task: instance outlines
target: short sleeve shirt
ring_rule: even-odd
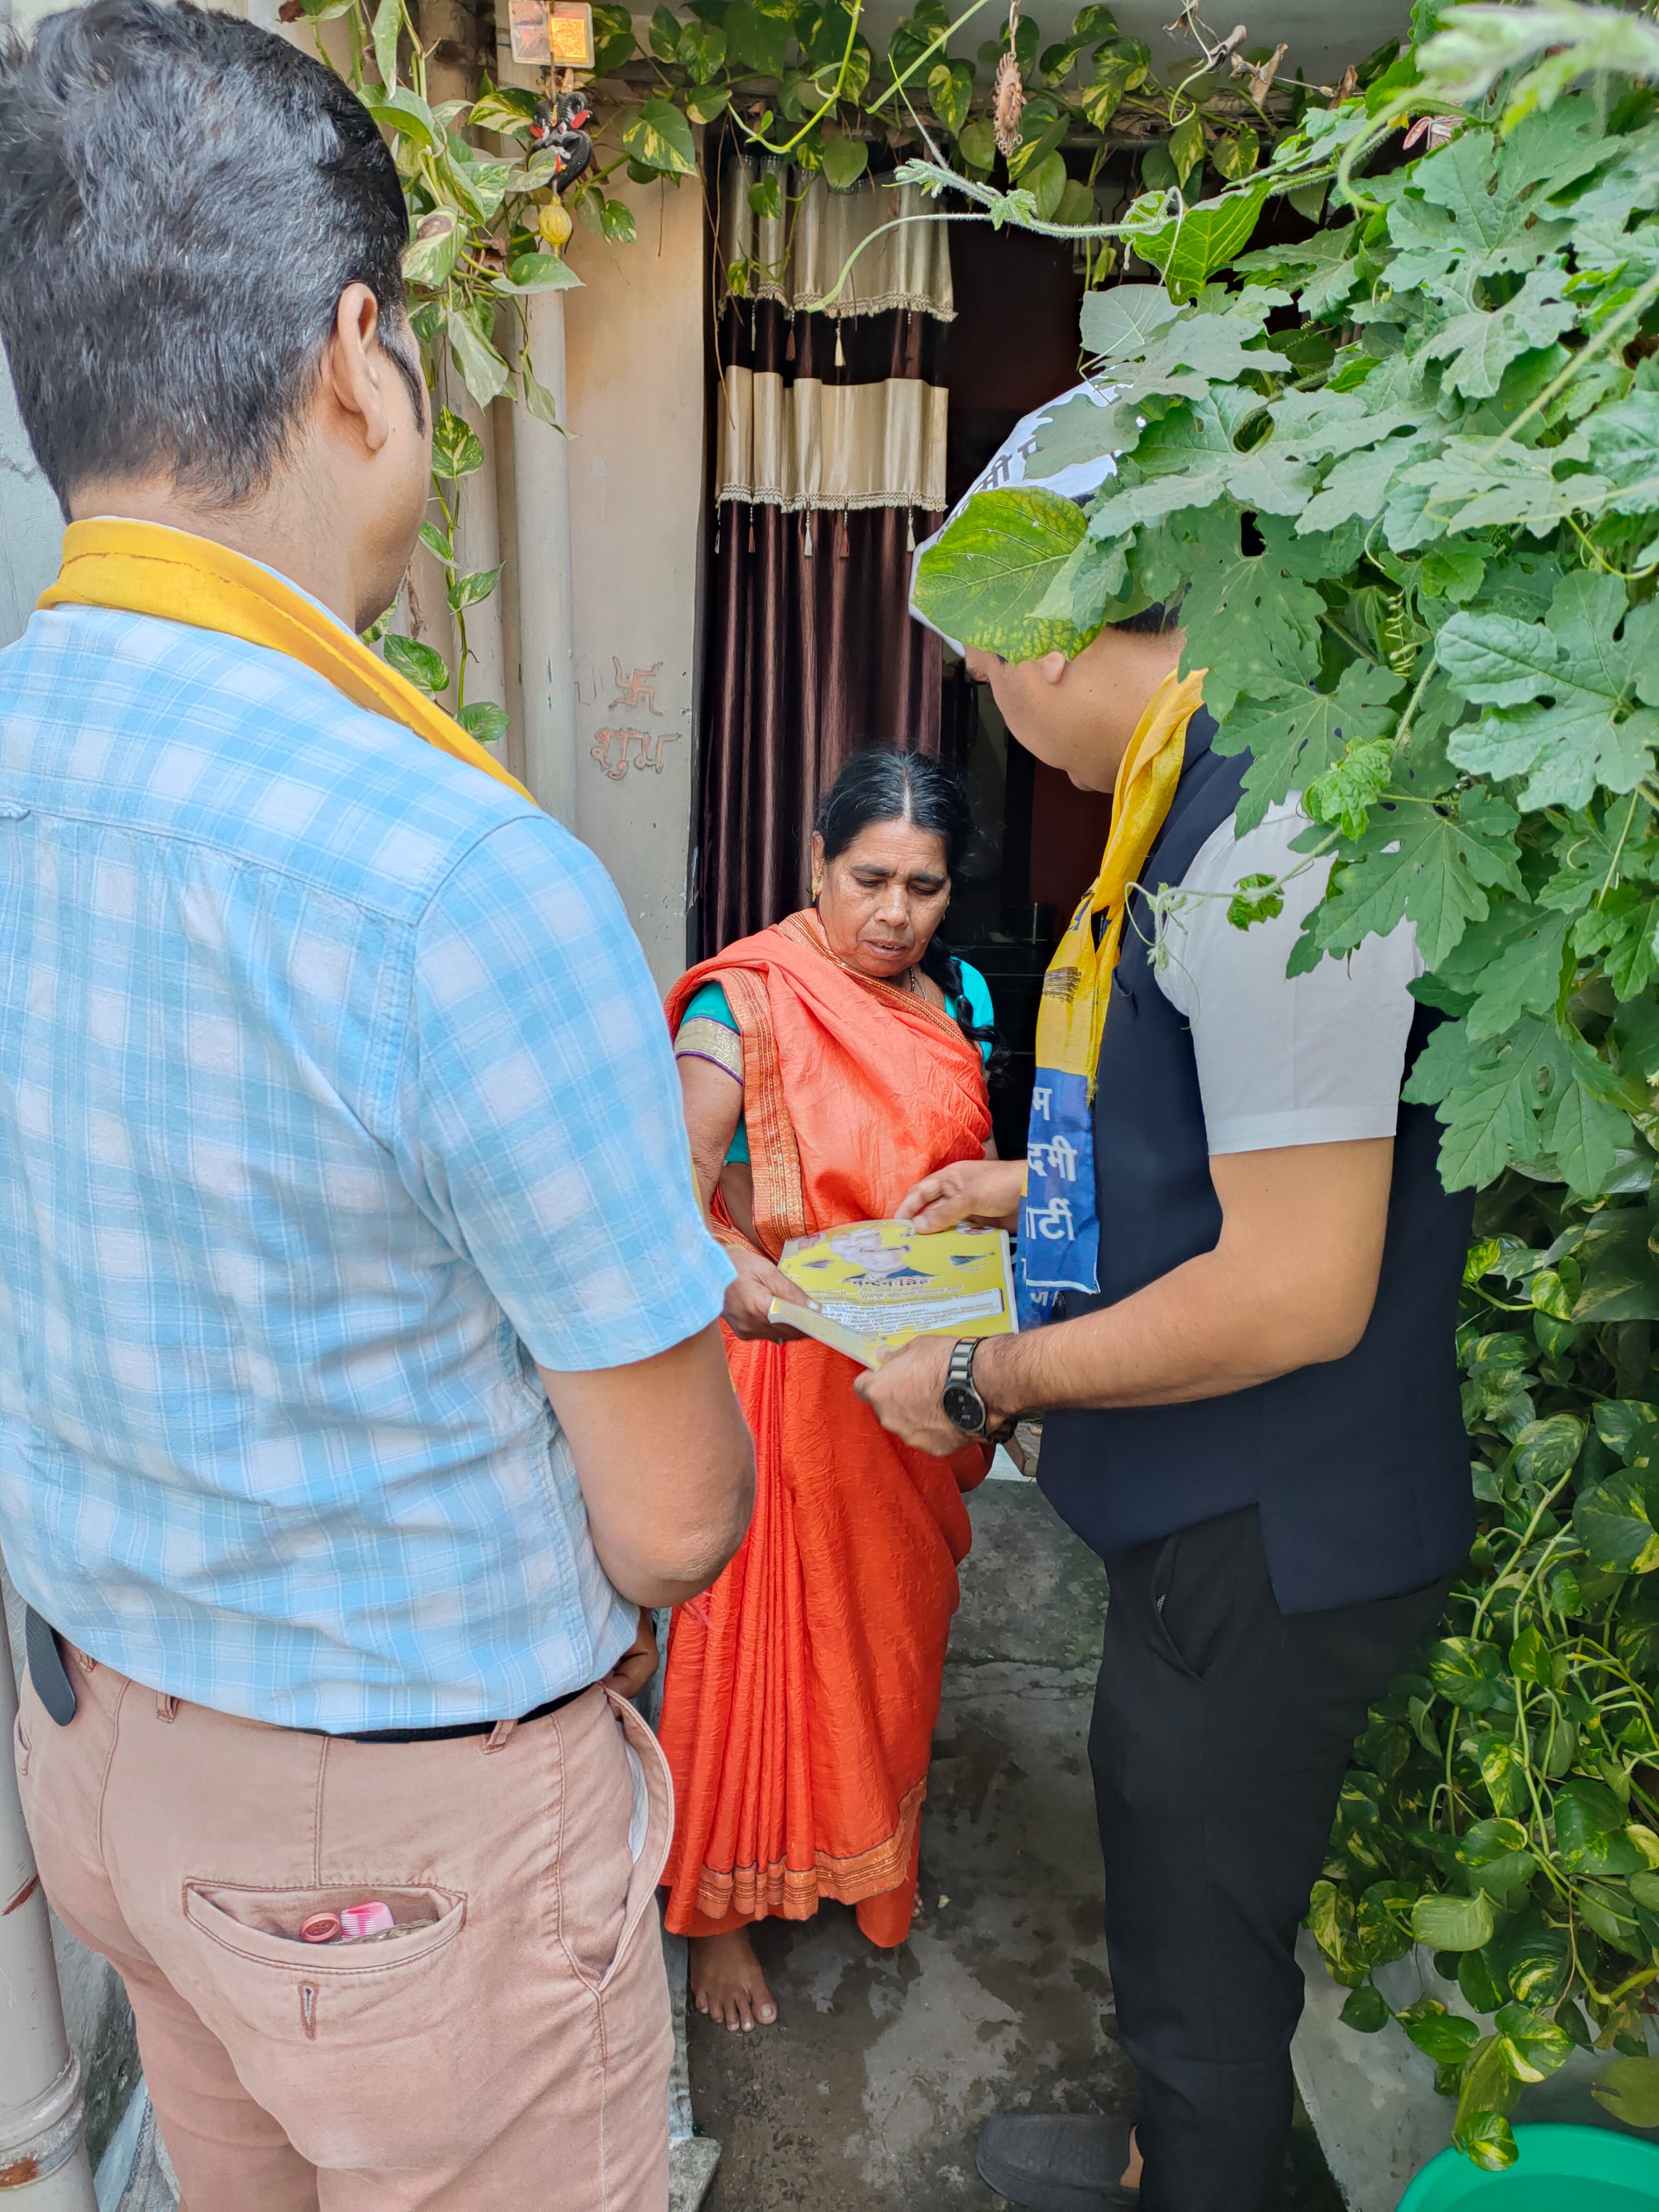
[[[341,1731],[510,1717],[605,1674],[632,1638],[636,1616],[599,1567],[571,1455],[534,1370],[610,1368],[657,1354],[714,1320],[731,1272],[698,1210],[666,1025],[641,953],[604,869],[563,828],[514,793],[347,701],[320,677],[278,653],[172,622],[74,606],[40,614],[0,660],[0,1538],[21,1594],[80,1646],[147,1686],[276,1724]]]
[[[1415,1006],[1408,986],[1424,971],[1412,925],[1404,921],[1385,938],[1370,937],[1345,959],[1325,958],[1308,973],[1287,977],[1285,969],[1305,917],[1324,896],[1332,861],[1297,854],[1291,842],[1310,824],[1294,797],[1269,811],[1261,824],[1238,836],[1231,815],[1199,849],[1163,927],[1157,972],[1160,989],[1190,1023],[1210,1152],[1223,1154],[1395,1135],[1406,1048]],[[1227,907],[1240,878],[1256,873],[1285,878],[1282,914],[1241,930],[1228,921]]]

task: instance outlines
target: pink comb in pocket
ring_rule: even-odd
[[[372,1900],[342,1908],[339,1914],[340,1931],[338,1941],[348,1942],[393,1931],[395,1924],[391,1908],[382,1900]]]

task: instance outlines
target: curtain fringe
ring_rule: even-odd
[[[742,485],[725,485],[716,493],[719,504],[742,503],[752,507],[764,506],[793,514],[821,513],[837,514],[886,510],[904,511],[911,516],[945,512],[930,507],[913,489],[842,498],[784,498],[775,489]]]

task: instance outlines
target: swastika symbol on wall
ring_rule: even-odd
[[[619,658],[613,653],[613,665],[618,695],[609,702],[613,710],[619,707],[657,714],[655,683],[663,665],[661,660],[647,668],[635,666],[629,674],[624,675]]]

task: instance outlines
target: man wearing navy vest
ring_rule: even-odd
[[[1281,2174],[1292,2101],[1289,2050],[1304,1997],[1293,1945],[1325,1852],[1347,1758],[1370,1707],[1434,1628],[1474,1528],[1453,1339],[1471,1202],[1442,1188],[1432,1110],[1401,1102],[1401,1086],[1434,1018],[1409,993],[1421,966],[1409,925],[1293,980],[1285,971],[1304,915],[1324,893],[1325,863],[1286,882],[1282,915],[1243,931],[1228,922],[1226,895],[1243,875],[1287,873],[1304,817],[1293,798],[1242,836],[1234,823],[1247,757],[1214,751],[1215,721],[1200,708],[1188,726],[1179,785],[1131,893],[1099,1050],[1092,1114],[1098,1289],[1064,1292],[1048,1326],[968,1346],[922,1338],[857,1385],[890,1431],[933,1454],[1038,1410],[1046,1416],[1037,1480],[1062,1517],[1108,1562],[1110,1596],[1091,1748],[1105,1865],[1107,1936],[1120,2032],[1142,2079],[1139,2117],[998,2115],[981,2136],[980,2172],[1006,2199],[1036,2212],[1263,2212]],[[969,653],[1017,738],[1084,789],[1109,790],[1153,696],[1179,667],[1182,635],[1155,608],[1084,648],[1015,664]],[[930,1230],[970,1219],[1016,1224],[1027,1166],[988,1160],[948,1168],[921,1182],[902,1208]],[[1151,897],[1179,885],[1182,897],[1158,933]]]

